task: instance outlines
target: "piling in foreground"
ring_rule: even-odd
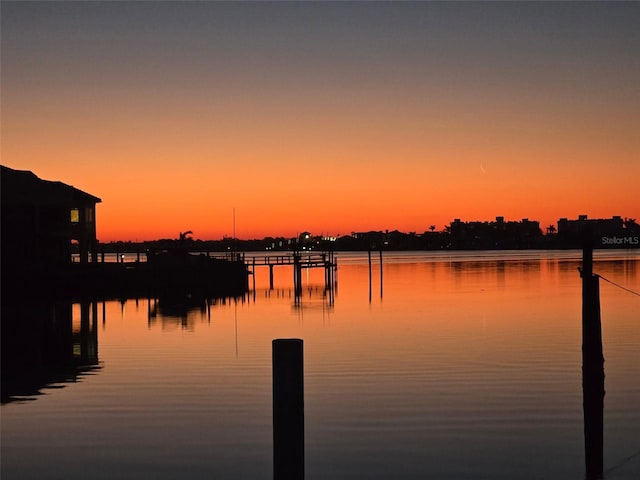
[[[592,247],[586,244],[583,251],[582,290],[582,345],[583,367],[583,400],[586,480],[594,480],[603,478],[603,428],[604,386],[604,362],[602,344],[599,292],[599,277],[593,274],[592,259]]]
[[[273,384],[273,454],[274,480],[304,480],[304,438],[303,343],[302,339],[276,339],[272,341]]]

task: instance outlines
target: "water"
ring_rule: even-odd
[[[271,381],[271,339],[294,337],[305,339],[305,383],[306,479],[425,479],[583,479],[584,475],[581,370],[581,307],[580,252],[530,252],[384,253],[381,289],[378,256],[374,254],[370,288],[367,254],[338,254],[338,283],[333,306],[323,294],[324,275],[321,269],[304,272],[304,292],[300,306],[293,299],[291,267],[275,267],[274,290],[269,292],[268,268],[257,268],[255,296],[177,312],[161,307],[151,319],[149,300],[112,301],[86,308],[84,318],[96,316],[97,336],[74,336],[74,351],[99,367],[78,376],[74,382],[49,382],[37,395],[2,405],[2,479],[272,478]],[[637,479],[640,475],[640,297],[600,281],[605,372],[604,449],[605,479]],[[595,272],[632,290],[640,291],[639,251],[596,252]],[[80,305],[72,306],[73,331],[81,331],[83,314]]]

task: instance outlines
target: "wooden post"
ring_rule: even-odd
[[[296,297],[300,297],[302,294],[302,272],[301,257],[299,253],[294,252],[293,261],[294,259],[294,293]]]
[[[270,263],[269,264],[269,289],[272,290],[273,290],[274,286],[274,265]]]
[[[330,288],[330,272],[329,265],[325,260],[324,267],[324,288],[325,292],[329,290]]]
[[[369,249],[368,252],[368,259],[369,279],[369,302],[371,302],[372,298],[372,264],[371,253],[371,249]]]
[[[254,300],[255,300],[256,280],[256,261],[255,257],[253,257],[252,262],[252,273],[253,277],[252,282],[252,288],[254,295]]]
[[[298,284],[297,275],[297,264],[296,255],[294,251],[293,256],[293,277],[294,289],[294,293],[297,292],[297,282]]]
[[[599,292],[599,277],[593,274],[593,252],[591,242],[586,242],[583,251],[582,288],[582,347],[583,369],[583,402],[586,480],[602,479],[603,474],[603,412],[605,391],[604,386],[604,362],[602,344]]]
[[[304,480],[304,398],[303,385],[304,381],[303,364],[303,341],[299,339],[274,339],[272,343],[273,406],[273,456],[274,480]]]
[[[334,295],[334,289],[335,285],[334,280],[334,258],[333,251],[329,250],[328,255],[323,255],[324,266],[325,268],[325,292],[328,292],[329,298],[329,305],[333,305]]]
[[[332,280],[332,284],[334,289],[337,290],[338,284],[338,269],[337,260],[334,255],[332,263],[333,263]]]
[[[380,273],[380,298],[384,297],[383,296],[383,266],[382,249],[380,249],[379,252]]]

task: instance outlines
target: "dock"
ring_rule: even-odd
[[[248,273],[245,263],[239,259],[223,259],[177,252],[178,253],[149,258],[144,261],[117,262],[75,263],[59,268],[48,270],[7,272],[7,278],[11,282],[3,282],[3,297],[8,298],[29,298],[35,294],[45,295],[54,299],[72,299],[95,298],[107,299],[124,298],[152,298],[188,296],[197,297],[236,297],[244,295],[248,290]],[[3,281],[6,274],[3,270]]]
[[[283,255],[253,256],[249,257],[245,256],[244,259],[248,274],[253,277],[253,289],[255,292],[255,272],[258,267],[269,267],[269,289],[273,291],[274,268],[277,266],[293,266],[293,275],[294,291],[298,297],[302,291],[302,269],[317,268],[323,268],[325,275],[325,289],[332,292],[336,283],[337,260],[333,251],[319,252],[295,252]]]

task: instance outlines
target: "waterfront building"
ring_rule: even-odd
[[[13,268],[32,272],[47,271],[71,264],[73,251],[76,247],[81,264],[97,260],[96,215],[96,205],[101,199],[65,183],[40,179],[31,171],[15,170],[1,165],[2,235],[2,260],[3,270]]]

